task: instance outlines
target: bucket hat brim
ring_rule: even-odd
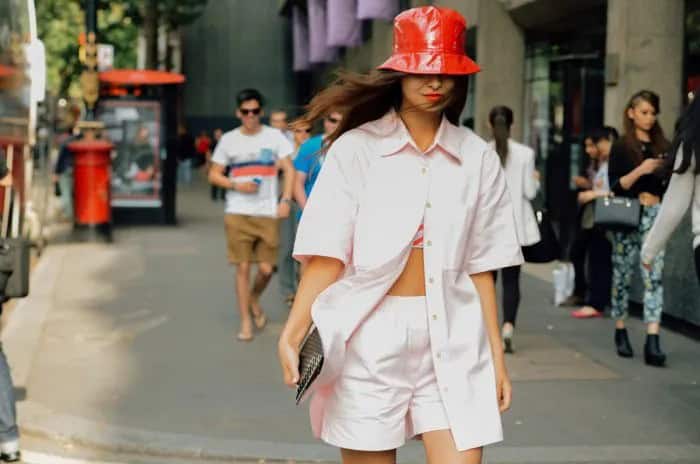
[[[431,74],[454,75],[470,75],[478,72],[482,69],[472,60],[468,56],[456,54],[439,52],[415,52],[411,53],[395,53],[377,69],[392,70],[410,74]]]

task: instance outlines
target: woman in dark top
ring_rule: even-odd
[[[644,238],[651,228],[658,213],[666,185],[662,161],[670,146],[657,120],[659,109],[659,97],[651,91],[641,91],[632,96],[624,112],[624,136],[612,146],[609,165],[609,181],[614,195],[638,199],[643,207],[638,229],[613,232],[613,274],[611,300],[612,317],[616,322],[615,341],[618,354],[623,357],[633,357],[633,352],[625,327],[625,319],[627,315],[630,283],[634,266]],[[663,253],[659,253],[648,268],[641,266],[644,283],[644,321],[647,325],[647,339],[645,345],[645,362],[650,365],[661,366],[665,363],[665,354],[661,351],[659,341],[659,322],[661,317],[663,302],[662,274],[663,270]]]

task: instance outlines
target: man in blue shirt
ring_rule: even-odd
[[[294,190],[294,198],[302,211],[311,192],[326,156],[323,150],[323,141],[336,130],[342,120],[342,114],[336,111],[331,111],[324,119],[324,133],[311,138],[303,144],[302,144],[294,161],[294,167],[296,171]]]

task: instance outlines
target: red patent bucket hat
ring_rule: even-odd
[[[410,9],[399,14],[394,21],[394,43],[392,56],[377,69],[393,70],[411,74],[432,74],[465,75],[472,74],[480,71],[480,67],[465,54],[466,36],[466,20],[457,12],[447,8],[430,6]]]

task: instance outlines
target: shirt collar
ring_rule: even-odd
[[[411,145],[416,151],[420,152],[401,119],[393,109],[379,119],[369,123],[363,128],[380,138],[378,148],[380,156],[389,156],[397,153],[408,145]],[[460,163],[462,162],[462,155],[460,149],[460,142],[462,134],[459,129],[447,120],[446,116],[443,115],[441,123],[437,132],[433,143],[425,153],[429,153],[438,147]]]

